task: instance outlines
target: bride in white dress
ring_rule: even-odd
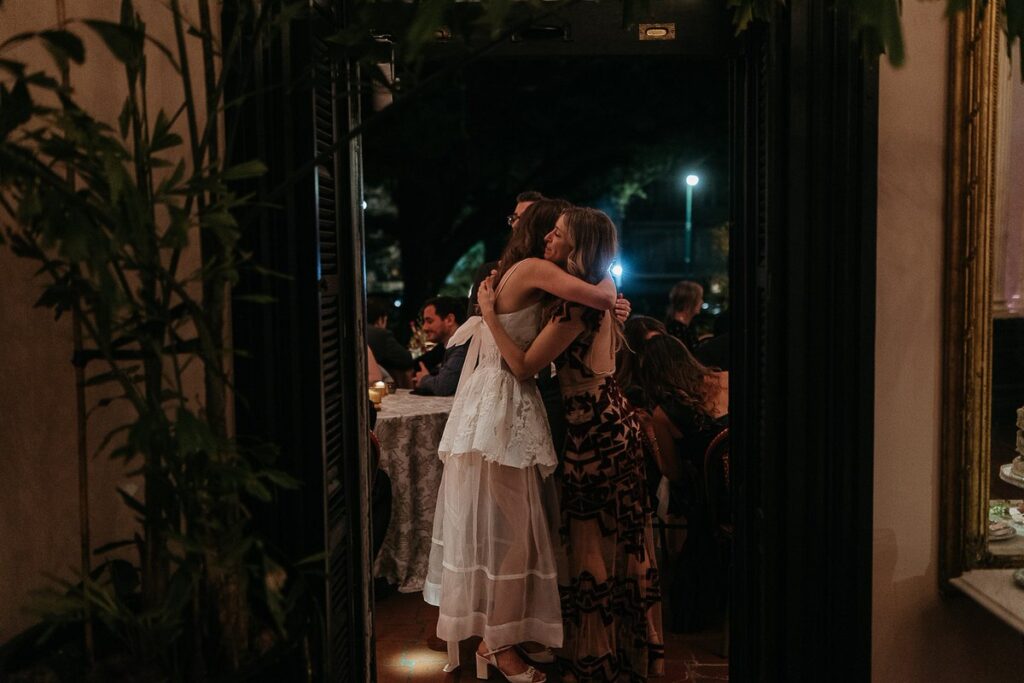
[[[440,607],[436,635],[449,643],[449,671],[458,665],[457,642],[473,636],[483,637],[477,656],[477,676],[487,678],[487,665],[495,666],[508,681],[527,683],[545,680],[543,674],[528,666],[511,646],[530,641],[553,649],[562,646],[562,624],[554,547],[559,521],[556,487],[550,475],[558,464],[545,411],[535,380],[519,381],[509,372],[486,325],[475,315],[460,328],[449,344],[471,343],[439,451],[444,467],[435,515],[429,568],[423,592],[426,602]],[[507,333],[525,349],[540,331],[546,293],[602,309],[612,309],[616,291],[610,279],[592,286],[542,259],[528,258],[568,204],[554,200],[540,200],[526,209],[498,267],[495,308]]]

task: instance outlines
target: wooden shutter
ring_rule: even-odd
[[[312,112],[314,139],[318,279],[325,510],[327,670],[329,680],[370,680],[372,661],[369,586],[370,559],[368,555],[369,519],[362,511],[369,509],[366,464],[368,417],[366,413],[365,346],[362,315],[364,306],[360,155],[358,140],[338,145],[348,131],[358,125],[358,103],[347,83],[356,81],[356,74],[348,64],[334,60],[327,38],[341,26],[338,8],[326,0],[312,1],[311,36],[313,67]]]

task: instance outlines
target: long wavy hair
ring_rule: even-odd
[[[534,201],[523,213],[509,239],[498,262],[496,276],[492,281],[495,286],[512,265],[521,260],[532,257],[543,257],[545,244],[544,238],[554,227],[557,220],[562,213],[572,207],[566,200],[545,198]]]
[[[649,408],[667,401],[676,400],[693,409],[700,419],[709,419],[708,403],[721,387],[712,370],[697,361],[684,344],[671,335],[663,334],[648,339],[639,355],[634,374],[635,381]]]
[[[643,398],[644,392],[637,377],[639,362],[649,339],[667,334],[665,323],[650,316],[637,315],[632,317],[623,324],[623,342],[618,351],[616,359],[616,381],[633,404],[639,407],[646,407],[647,401]]]
[[[573,207],[566,210],[562,215],[565,232],[564,238],[571,247],[564,267],[567,272],[591,284],[597,284],[608,276],[609,269],[617,253],[617,237],[615,225],[605,213],[596,209],[584,207]],[[622,341],[621,325],[613,318],[613,329],[615,337],[611,351],[615,354]],[[544,321],[551,320],[561,303],[556,298],[545,308]]]
[[[592,284],[596,284],[605,278],[617,252],[617,237],[615,225],[605,213],[596,209],[584,207],[572,207],[562,213],[566,230],[565,238],[572,248],[565,265],[567,272]]]

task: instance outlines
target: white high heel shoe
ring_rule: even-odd
[[[533,666],[529,666],[525,671],[518,674],[507,674],[498,666],[495,655],[511,648],[513,646],[506,646],[488,652],[482,655],[478,651],[476,654],[476,674],[478,679],[485,680],[489,678],[488,665],[493,666],[505,679],[509,683],[545,683],[546,677],[542,672],[540,678],[535,681],[534,678],[535,674],[539,673]]]

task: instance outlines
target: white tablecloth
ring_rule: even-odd
[[[437,456],[437,450],[453,401],[452,397],[415,396],[404,389],[384,398],[377,419],[375,432],[381,445],[380,467],[389,475],[392,488],[391,520],[382,546],[374,562],[374,575],[397,585],[400,592],[417,592],[422,590],[427,571],[436,501],[442,473],[442,464]]]

